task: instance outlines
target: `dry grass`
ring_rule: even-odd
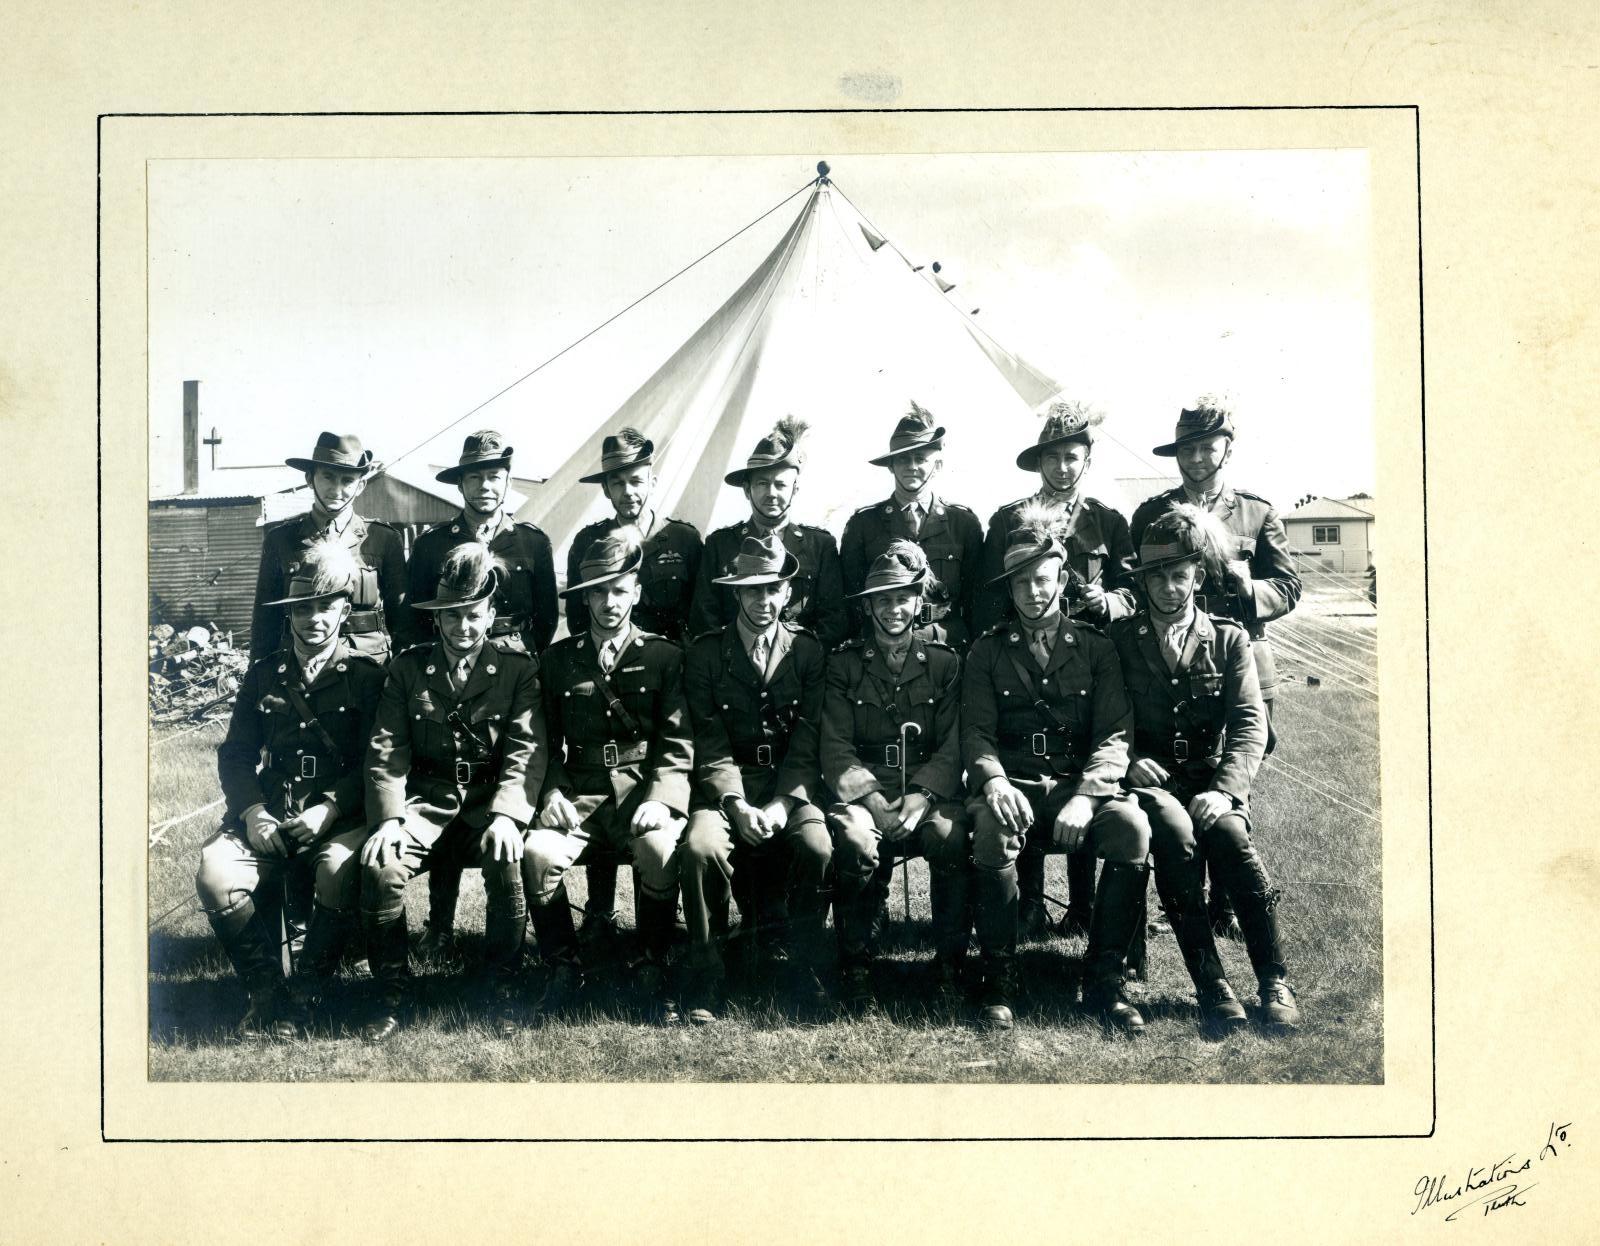
[[[770,998],[747,998],[710,1030],[659,1029],[636,1022],[616,981],[598,981],[586,1016],[544,1024],[508,1042],[489,1037],[461,975],[436,969],[420,972],[421,1009],[415,1024],[382,1049],[369,1048],[346,1031],[319,1030],[307,1041],[280,1047],[230,1044],[224,1035],[244,999],[191,896],[197,848],[216,826],[215,812],[173,826],[150,852],[150,912],[156,923],[150,935],[150,1075],[157,1080],[933,1082],[1372,1083],[1382,1080],[1380,827],[1361,811],[1378,805],[1377,704],[1359,689],[1376,681],[1371,651],[1376,624],[1342,585],[1326,584],[1307,594],[1294,635],[1301,656],[1284,656],[1277,710],[1280,753],[1265,767],[1253,805],[1258,845],[1283,896],[1280,913],[1292,973],[1307,1019],[1300,1033],[1285,1040],[1250,1032],[1218,1044],[1199,1037],[1191,988],[1170,937],[1151,939],[1149,982],[1135,990],[1152,1023],[1142,1042],[1110,1041],[1072,1005],[1081,941],[1054,939],[1024,947],[1023,970],[1030,991],[1014,1033],[998,1038],[926,1009],[921,971],[929,955],[925,867],[910,867],[911,922],[904,922],[899,880],[890,907],[896,918],[882,980],[885,1018],[808,1025],[789,1016]],[[223,730],[216,726],[155,747],[151,798],[151,825],[216,799],[214,750]],[[1224,959],[1240,995],[1253,995],[1253,979],[1242,946],[1225,944]],[[464,884],[460,927],[481,929],[482,889],[471,873]],[[346,971],[339,994],[357,1016],[371,987],[362,971]],[[425,884],[419,882],[408,897],[413,928],[426,911]],[[1049,890],[1064,898],[1061,860],[1051,857]],[[1321,687],[1307,687],[1305,675],[1321,673]]]

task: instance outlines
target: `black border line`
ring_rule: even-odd
[[[508,110],[249,112],[105,112],[96,116],[95,257],[96,336],[96,458],[99,781],[99,988],[100,1135],[102,1143],[174,1145],[434,1143],[473,1144],[634,1145],[638,1144],[955,1143],[1321,1141],[1398,1140],[1434,1137],[1438,1123],[1437,1066],[1437,971],[1434,862],[1430,597],[1428,572],[1426,395],[1421,134],[1420,104],[1345,104],[1341,105],[1257,105],[997,107],[695,109],[631,110]],[[1430,1067],[1430,1124],[1426,1133],[1346,1134],[1096,1135],[982,1136],[592,1137],[338,1137],[170,1138],[108,1136],[106,1129],[105,954],[105,769],[103,507],[102,256],[101,252],[103,129],[106,119],[166,119],[324,117],[420,117],[717,116],[907,114],[1000,114],[1347,111],[1406,111],[1413,112],[1416,166],[1420,429],[1422,481],[1423,595],[1429,901]]]

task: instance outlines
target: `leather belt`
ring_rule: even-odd
[[[498,775],[498,761],[473,762],[462,759],[449,763],[439,762],[426,759],[418,759],[413,762],[413,770],[425,776],[451,782],[459,786],[468,786],[495,781]]]
[[[304,779],[331,778],[340,771],[340,763],[336,760],[308,753],[285,756],[269,754],[267,768],[291,780]]]
[[[364,634],[383,630],[383,615],[381,609],[359,609],[351,611],[343,626],[343,631],[348,634]]]
[[[1084,751],[1086,742],[1080,734],[1060,729],[1049,729],[1035,732],[1000,731],[997,735],[997,741],[1001,748],[1020,751],[1040,758],[1068,755],[1076,755]]]
[[[779,761],[774,746],[769,742],[755,745],[734,745],[732,751],[734,760],[739,766],[750,767],[775,768]]]
[[[649,745],[647,741],[622,742],[610,741],[600,744],[580,744],[569,741],[567,745],[569,760],[576,764],[613,768],[621,765],[644,761],[648,757]]]
[[[1207,759],[1215,750],[1219,733],[1212,731],[1189,733],[1176,731],[1170,736],[1146,732],[1136,732],[1135,745],[1140,754],[1155,758],[1169,758],[1178,762]]]
[[[855,751],[859,759],[868,766],[881,765],[892,768],[898,768],[902,764],[901,747],[897,742],[881,745],[856,745]],[[929,754],[917,749],[907,749],[905,760],[905,766],[919,765],[927,760]]]

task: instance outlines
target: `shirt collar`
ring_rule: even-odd
[[[907,495],[897,484],[892,493],[892,499],[895,505],[903,510],[915,505],[919,507],[925,515],[932,512],[935,500],[934,494],[931,487],[923,490],[919,495]]]
[[[750,629],[742,614],[736,618],[736,628],[744,649],[749,652],[758,638],[765,638],[770,644],[775,636],[777,627],[777,620],[763,632],[756,632]]]
[[[441,645],[446,663],[450,670],[454,671],[460,662],[465,661],[469,674],[474,667],[484,648],[485,641],[480,640],[478,644],[465,655],[458,655],[441,641]]]
[[[1042,632],[1054,633],[1059,627],[1062,616],[1059,597],[1055,606],[1049,613],[1036,620],[1030,620],[1023,618],[1019,612],[1018,617],[1024,630],[1031,632]]]
[[[1214,488],[1206,493],[1200,493],[1190,488],[1186,481],[1180,485],[1185,500],[1206,510],[1220,501],[1227,491],[1227,486],[1220,478],[1214,478]]]
[[[1196,616],[1196,610],[1192,597],[1186,610],[1177,620],[1169,622],[1164,621],[1151,612],[1151,621],[1158,630],[1167,633],[1183,633],[1193,626]]]
[[[460,525],[467,535],[486,545],[501,533],[507,522],[507,514],[503,506],[495,514],[493,518],[479,526],[464,507],[459,518]]]
[[[1041,487],[1035,496],[1039,500],[1062,508],[1069,512],[1075,511],[1083,493],[1081,484],[1071,494],[1057,493],[1047,485],[1041,482]]]
[[[293,641],[293,649],[303,673],[308,672],[311,665],[315,664],[319,672],[332,657],[338,643],[337,632],[330,641],[320,649],[313,651],[305,649],[296,637]]]
[[[342,535],[352,521],[355,513],[353,506],[346,506],[339,516],[334,516],[323,507],[319,501],[313,501],[311,512],[314,521],[320,529],[328,531],[335,535]]]
[[[631,618],[615,636],[608,638],[601,635],[591,626],[590,631],[590,640],[594,647],[597,654],[609,643],[613,646],[613,651],[619,654],[626,648],[633,629]]]
[[[783,530],[791,521],[786,513],[783,520],[774,527],[768,527],[760,520],[753,516],[747,521],[747,527],[758,535],[780,535]]]

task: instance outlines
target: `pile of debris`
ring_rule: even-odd
[[[235,649],[232,634],[223,632],[213,625],[195,626],[181,632],[164,623],[149,628],[149,711],[152,724],[172,724],[227,716],[249,661],[247,652]]]

